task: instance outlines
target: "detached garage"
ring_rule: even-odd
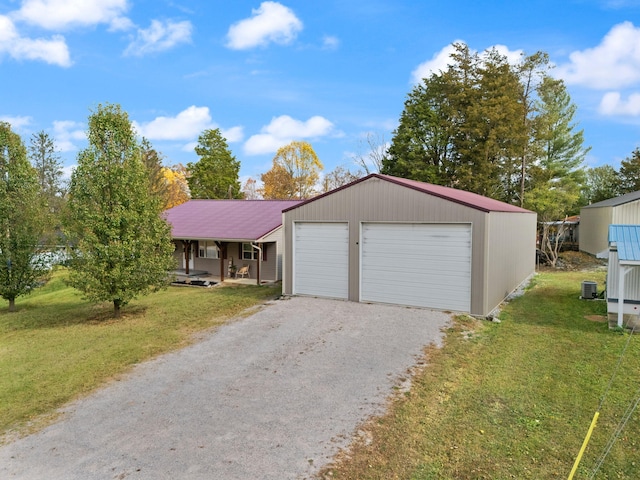
[[[530,211],[478,195],[450,188],[378,174],[374,174],[285,210],[283,214],[285,245],[283,292],[290,295],[307,295],[356,301],[394,304],[466,312],[481,316],[488,315],[509,294],[535,271],[536,214]]]

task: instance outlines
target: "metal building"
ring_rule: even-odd
[[[283,223],[285,239],[283,275],[283,294],[308,295],[364,302],[376,302],[466,312],[480,316],[488,315],[505,298],[535,271],[536,214],[524,209],[465,191],[378,174],[373,174],[283,211]]]
[[[580,214],[580,231],[579,250],[604,258],[608,256],[608,241],[609,225],[613,224],[622,225],[635,225],[640,224],[640,191],[636,191],[614,198],[595,203],[582,208]]]

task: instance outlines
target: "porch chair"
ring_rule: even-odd
[[[250,266],[246,265],[237,270],[235,278],[241,277],[240,278],[248,277],[249,273],[249,267]]]

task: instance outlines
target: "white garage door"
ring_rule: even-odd
[[[295,229],[293,261],[294,271],[293,293],[344,299],[348,299],[348,223],[318,223],[296,222]]]
[[[466,312],[470,311],[471,285],[471,226],[467,224],[425,224],[363,223],[361,234],[361,274],[360,297],[361,301],[367,301],[425,307]]]

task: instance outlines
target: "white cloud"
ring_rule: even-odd
[[[453,62],[450,55],[456,51],[452,43],[445,47],[437,53],[433,55],[432,59],[419,64],[413,71],[411,75],[412,83],[417,84],[421,82],[423,78],[428,78],[433,73],[438,73],[447,69]],[[462,41],[457,40],[454,43]]]
[[[270,124],[261,129],[261,133],[251,136],[244,145],[244,152],[249,155],[256,155],[275,152],[281,147],[297,139],[316,138],[328,135],[333,133],[334,124],[322,116],[314,116],[306,121],[297,120],[287,115],[283,115],[278,117],[273,118]]]
[[[31,124],[32,118],[28,116],[0,116],[0,121],[6,122],[11,125],[12,130],[16,132]]]
[[[215,128],[210,115],[209,107],[202,107],[190,106],[174,117],[160,116],[149,122],[141,124],[133,121],[134,126],[139,134],[150,140],[190,140],[197,137],[204,130],[210,128]]]
[[[51,39],[32,39],[20,36],[14,24],[10,18],[5,16],[0,16],[0,54],[5,53],[17,60],[39,60],[51,64],[67,67],[72,64],[67,46],[64,37],[57,35],[52,36]]]
[[[434,55],[431,60],[426,61],[417,66],[411,74],[411,83],[414,84],[420,83],[424,78],[428,78],[434,73],[438,73],[447,70],[448,67],[455,63],[450,56],[457,51],[453,44],[456,43],[465,43],[461,40],[456,40],[451,44],[446,46]],[[507,46],[497,44],[485,50],[487,52],[493,48],[501,55],[506,57],[508,62],[512,64],[516,64],[520,62],[524,51],[520,50],[511,51]],[[470,53],[476,53],[472,49]]]
[[[150,27],[147,29],[139,29],[136,38],[127,48],[124,53],[125,55],[138,56],[167,50],[180,43],[187,43],[191,41],[192,25],[189,21],[175,22],[170,20],[164,21],[156,20],[152,20]]]
[[[634,93],[630,95],[626,101],[622,100],[620,92],[608,92],[603,97],[599,106],[599,112],[604,115],[610,116],[614,115],[627,116],[640,116],[640,93]]]
[[[227,34],[228,39],[227,47],[239,50],[252,48],[258,46],[264,46],[271,42],[279,44],[287,44],[293,41],[303,27],[303,23],[299,20],[291,9],[277,2],[267,1],[261,3],[260,8],[252,10],[252,17],[239,21],[231,26]]]
[[[73,121],[54,121],[53,123],[54,131],[53,136],[55,140],[55,144],[57,149],[62,152],[69,152],[78,150],[77,143],[86,141],[86,133],[84,124]]]
[[[122,25],[122,17],[129,7],[128,0],[24,0],[21,9],[13,13],[14,18],[51,30],[61,30],[75,26],[87,26],[102,23]]]
[[[340,44],[340,39],[334,36],[326,35],[323,38],[323,48],[327,50],[334,50],[338,48]]]
[[[597,89],[610,89],[626,87],[640,82],[640,29],[627,21],[614,26],[605,36],[598,46],[580,51],[576,51],[570,54],[570,62],[559,66],[554,74],[565,80],[566,84],[575,84]]]
[[[234,143],[242,141],[244,137],[244,128],[241,126],[236,126],[228,129],[221,129],[221,133],[228,143]]]

